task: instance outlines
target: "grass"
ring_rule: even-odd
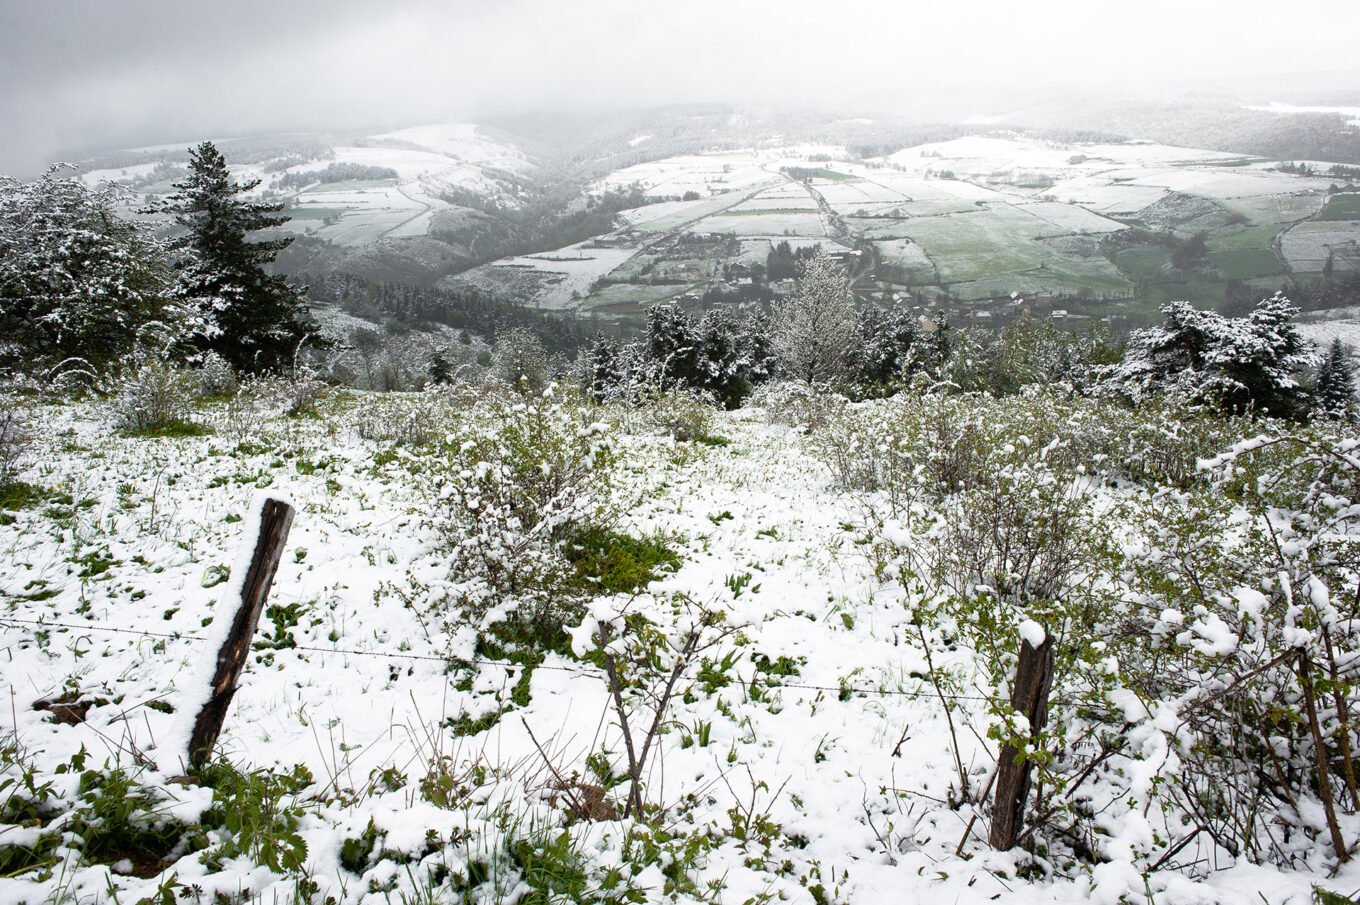
[[[564,547],[568,559],[574,566],[577,580],[584,586],[602,593],[628,593],[640,590],[659,577],[660,572],[677,569],[680,564],[679,556],[670,548],[665,538],[658,534],[640,538],[601,528],[591,528],[580,532],[568,540]]]
[[[811,168],[795,167],[786,167],[785,172],[792,177],[800,179],[805,178],[821,179],[835,182],[858,181],[861,177],[822,167]]]
[[[1285,274],[1285,264],[1269,246],[1260,248],[1240,248],[1209,252],[1207,258],[1225,279],[1248,279]]]
[[[1360,220],[1360,193],[1344,193],[1330,196],[1326,204],[1316,219],[1329,221],[1352,220]]]
[[[23,482],[16,481],[0,487],[0,510],[11,511],[16,511],[32,507],[49,499],[50,493],[42,488]]]
[[[181,438],[205,436],[212,433],[211,429],[205,425],[181,419],[175,419],[154,425],[126,431],[126,436],[140,438]]]

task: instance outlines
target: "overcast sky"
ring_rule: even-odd
[[[888,111],[937,110],[941,98],[967,96],[973,108],[1025,88],[1067,86],[1079,91],[1164,84],[1167,90],[1208,80],[1320,70],[1352,72],[1360,89],[1360,0],[1147,0],[1113,3],[1108,0],[960,0],[919,3],[908,0],[668,0],[414,0],[408,3],[362,0],[0,0],[0,173],[29,174],[64,152],[290,129],[398,126],[536,110],[591,110],[696,101]],[[959,109],[959,117],[997,110]]]

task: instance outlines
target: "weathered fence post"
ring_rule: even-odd
[[[259,530],[249,568],[241,584],[240,604],[232,624],[218,653],[210,696],[196,717],[188,745],[189,764],[197,770],[205,765],[217,740],[247,658],[255,631],[281,558],[294,515],[293,506],[278,499],[268,498],[262,502],[259,523]]]
[[[997,770],[992,822],[988,843],[996,850],[1005,851],[1014,847],[1022,827],[1025,805],[1029,790],[1032,767],[1028,759],[1022,757],[1022,751],[1013,744],[1006,744],[1000,753]],[[1013,708],[1028,719],[1031,739],[1036,738],[1046,723],[1054,663],[1053,639],[1047,636],[1036,649],[1027,639],[1022,641],[1011,700]]]

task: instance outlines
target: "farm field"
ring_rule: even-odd
[[[1327,203],[1327,180],[1276,172],[1267,163],[1233,154],[1149,144],[1053,144],[1013,135],[960,139],[907,149],[875,161],[848,162],[841,159],[795,164],[768,151],[691,156],[658,161],[615,174],[606,183],[621,184],[634,177],[666,191],[724,174],[748,181],[750,194],[728,203],[732,193],[697,202],[664,204],[627,213],[626,221],[653,234],[674,230],[735,236],[743,241],[742,261],[757,264],[770,247],[759,239],[827,237],[832,226],[816,215],[814,202],[834,213],[837,239],[874,241],[894,278],[929,293],[945,289],[964,301],[1007,297],[1010,292],[1075,293],[1082,290],[1124,299],[1118,308],[1154,312],[1157,305],[1178,295],[1217,305],[1228,280],[1282,281],[1294,270],[1319,269],[1321,243],[1343,241],[1349,234],[1347,198]],[[1153,248],[1106,255],[1098,240],[1134,227],[1168,231],[1183,238],[1206,231],[1208,270],[1187,277],[1169,272],[1171,255]],[[797,186],[749,182],[757,171],[773,176],[792,164],[817,174]],[[1334,229],[1311,222],[1325,209],[1343,225]]]
[[[1360,242],[1360,220],[1344,221],[1311,221],[1298,224],[1284,233],[1281,238],[1281,250],[1288,264],[1296,270],[1316,272],[1321,271],[1330,252],[1338,252],[1355,256]]]
[[[1360,209],[1351,193],[1329,197],[1332,179],[1281,172],[1269,161],[1221,152],[1145,143],[1054,142],[1005,131],[910,147],[873,159],[853,159],[836,145],[774,145],[679,155],[623,167],[591,184],[589,193],[639,186],[651,204],[620,212],[606,240],[611,250],[572,262],[573,251],[504,259],[443,278],[447,286],[473,286],[537,308],[634,314],[658,294],[650,289],[651,276],[678,280],[700,295],[720,282],[728,264],[763,265],[775,241],[789,240],[795,248],[814,241],[845,249],[860,241],[876,243],[893,280],[927,298],[947,293],[967,304],[1005,298],[1012,292],[1072,294],[1085,289],[1152,316],[1158,304],[1182,294],[1201,304],[1219,304],[1228,280],[1243,280],[1262,287],[1321,270],[1331,250],[1351,256]],[[448,124],[376,134],[280,171],[292,178],[322,171],[332,163],[394,170],[397,179],[305,185],[286,193],[295,218],[287,229],[342,248],[427,237],[461,192],[513,208],[535,167],[520,149],[473,124]],[[1130,252],[1117,240],[1109,252],[1099,239],[1138,228],[1186,239],[1203,230],[1208,251],[1204,266],[1189,275],[1170,272],[1170,255],[1153,248]],[[84,175],[142,182],[140,191],[165,191],[171,176],[149,164]],[[696,255],[675,243],[689,235],[711,238]],[[240,177],[278,178],[257,163],[239,168]],[[611,287],[607,297],[592,301],[589,291],[598,279]],[[657,248],[631,262],[634,251]]]

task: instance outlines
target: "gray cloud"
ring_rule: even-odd
[[[582,110],[694,101],[920,112],[938,117],[953,104],[959,115],[989,111],[965,106],[997,106],[1026,89],[1166,90],[1216,80],[1326,69],[1360,72],[1352,41],[1360,29],[1360,5],[1351,0],[1303,0],[1288,7],[1287,22],[1278,3],[1151,0],[1135,5],[1060,0],[944,2],[785,0],[529,0],[376,4],[357,0],[227,0],[211,4],[188,0],[0,0],[0,172],[32,172],[61,152],[280,129],[398,125],[535,109]]]

